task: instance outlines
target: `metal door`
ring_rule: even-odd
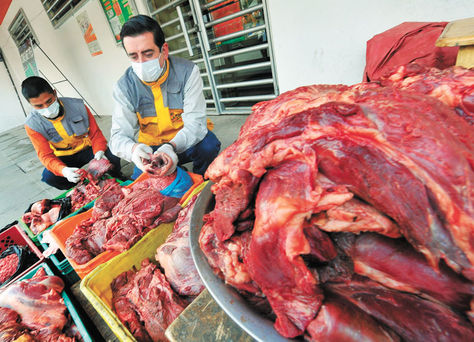
[[[161,25],[170,48],[170,54],[192,60],[198,65],[203,81],[208,114],[231,114],[250,113],[252,104],[274,98],[278,93],[278,87],[274,69],[270,36],[267,17],[265,0],[151,0],[147,0],[150,13]]]

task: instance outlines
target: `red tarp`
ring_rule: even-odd
[[[454,65],[456,61],[458,47],[436,47],[435,42],[442,32],[448,22],[405,22],[386,31],[376,35],[367,42],[366,59],[366,65],[363,77],[363,81],[375,81],[396,66],[413,62],[429,67],[434,67],[441,69]]]

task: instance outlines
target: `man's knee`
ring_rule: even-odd
[[[114,166],[114,171],[115,171],[119,172],[121,169],[121,163],[120,158],[116,156],[113,154],[112,153],[108,147],[105,152],[105,155]]]
[[[46,169],[44,169],[42,174],[42,178],[41,180],[50,186],[54,187],[60,190],[65,190],[69,189],[74,186],[74,184],[67,181],[68,180],[64,177],[57,176],[50,171]]]
[[[199,152],[198,150],[199,155],[203,155],[213,159],[217,156],[220,150],[221,144],[221,143],[212,131],[209,131],[208,133],[203,140],[199,143],[198,148]]]

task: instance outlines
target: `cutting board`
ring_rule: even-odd
[[[437,40],[435,45],[439,47],[460,46],[460,48],[457,56],[456,65],[468,68],[474,68],[474,18],[468,18],[449,22]]]

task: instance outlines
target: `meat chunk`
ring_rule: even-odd
[[[317,316],[308,326],[306,340],[311,341],[342,341],[349,342],[370,341],[374,342],[389,341],[400,341],[400,338],[391,330],[381,325],[372,317],[352,304],[334,296],[326,299]]]
[[[295,337],[302,334],[308,325],[314,318],[322,303],[323,295],[313,276],[304,263],[301,254],[308,254],[310,250],[310,245],[303,232],[304,221],[311,213],[317,205],[321,190],[313,187],[315,183],[312,168],[316,161],[314,155],[307,153],[303,159],[289,161],[267,172],[260,185],[256,200],[255,209],[256,218],[249,249],[245,262],[248,266],[249,272],[252,278],[261,289],[270,303],[274,312],[277,316],[275,327],[279,333],[286,337]]]
[[[71,342],[75,341],[74,337],[66,336],[63,330],[67,327],[68,323],[67,310],[61,295],[64,285],[63,281],[59,277],[46,275],[44,269],[40,268],[36,274],[30,279],[23,280],[12,284],[5,289],[0,295],[0,320],[7,320],[3,315],[8,314],[10,328],[14,328],[18,331],[24,331],[28,328],[28,334],[23,334],[23,338],[28,341],[28,335],[34,336],[34,340],[47,341],[58,341]],[[13,310],[21,319],[21,327],[13,325],[13,312],[5,309]]]
[[[205,288],[195,266],[191,253],[189,241],[190,223],[192,211],[196,202],[197,194],[179,214],[174,225],[173,230],[166,240],[156,251],[156,259],[164,270],[167,279],[170,283],[173,289],[179,294],[185,296],[197,296]]]
[[[173,222],[181,209],[177,198],[168,197],[161,194],[158,188],[148,186],[155,183],[146,182],[148,184],[137,184],[126,190],[117,185],[110,187],[96,202],[92,210],[91,218],[80,223],[66,241],[66,256],[79,264],[84,264],[107,250],[124,251],[131,247],[151,229],[162,223]]]
[[[389,289],[371,281],[362,278],[353,280],[348,284],[344,283],[332,284],[328,283],[326,287],[332,292],[344,298],[389,327],[405,340],[412,341],[471,341],[474,333],[473,326],[463,318],[445,306],[426,300],[414,295]]]
[[[365,276],[390,288],[423,296],[430,298],[462,311],[468,311],[470,300],[474,294],[474,285],[448,268],[443,266],[437,271],[431,268],[421,253],[416,252],[404,239],[391,239],[375,234],[360,234],[356,238],[345,235],[344,243],[338,238],[338,243],[351,258],[354,264],[354,271],[359,274]]]
[[[435,68],[429,68],[415,63],[411,63],[406,65],[401,65],[379,79],[380,83],[385,86],[389,86],[424,94],[434,97],[451,107],[456,109],[456,113],[469,123],[470,125],[474,125],[474,70],[465,68],[458,66],[453,66],[442,70]]]
[[[156,265],[146,259],[142,261],[141,269],[137,272],[129,271],[121,275],[114,280],[111,285],[113,296],[112,300],[114,308],[122,322],[128,327],[138,341],[167,341],[164,333],[166,329],[186,307],[186,302],[174,293],[169,283]]]

